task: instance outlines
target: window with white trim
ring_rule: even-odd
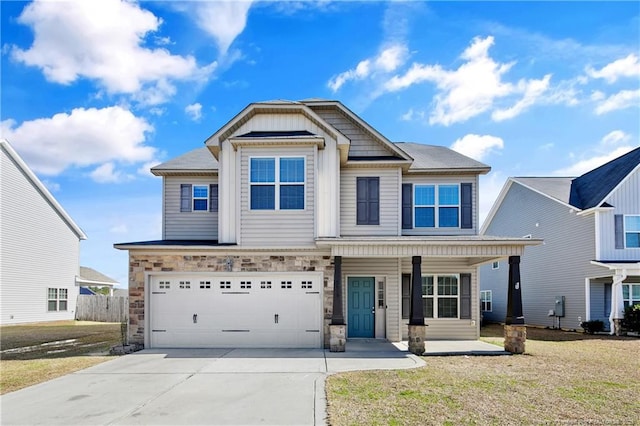
[[[460,228],[460,184],[421,185],[417,183],[414,187],[414,226],[417,228],[423,227],[428,228]]]
[[[640,304],[640,284],[622,284],[623,299],[624,307],[626,308],[633,305]]]
[[[64,288],[47,288],[47,310],[51,312],[58,311],[68,311],[68,289]]]
[[[480,292],[481,300],[481,310],[484,312],[492,312],[492,290],[483,290]]]
[[[640,215],[624,215],[624,225],[625,247],[628,248],[640,248]]]
[[[422,276],[424,317],[426,318],[459,318],[459,275],[435,275],[431,276]]]
[[[180,212],[218,212],[218,184],[193,184],[189,183],[180,185]]]
[[[500,262],[496,261],[492,263],[492,269],[497,270],[495,269],[499,269],[499,263]]]
[[[250,210],[304,210],[305,178],[305,157],[253,157],[249,159]]]

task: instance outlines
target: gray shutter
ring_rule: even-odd
[[[469,229],[473,228],[472,200],[472,183],[461,183],[461,229]]]
[[[471,303],[471,274],[466,273],[460,275],[460,319],[471,319],[472,306]]]
[[[362,177],[357,177],[356,183],[357,199],[357,224],[362,225],[367,224],[368,219],[367,192],[368,187],[367,183],[367,179]]]
[[[402,229],[413,229],[412,217],[413,199],[412,200],[413,188],[413,184],[402,184]]]
[[[371,225],[379,225],[379,177],[373,177],[369,179],[369,195],[368,222]]]
[[[180,199],[180,212],[191,212],[192,210],[191,202],[192,196],[192,184],[181,184]]]
[[[624,249],[624,234],[623,215],[615,215],[614,218],[615,240],[615,249]]]
[[[218,184],[210,184],[209,195],[209,211],[212,212],[218,212]]]

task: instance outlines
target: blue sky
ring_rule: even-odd
[[[81,264],[95,268],[127,285],[127,253],[112,249],[113,243],[161,238],[161,180],[147,171],[153,165],[201,146],[205,139],[251,102],[274,99],[298,100],[311,97],[338,99],[390,139],[448,146],[492,166],[492,172],[481,180],[481,214],[483,218],[508,176],[579,175],[640,145],[640,2],[268,2],[126,2],[103,0],[87,2],[1,2],[1,131],[90,238],[81,244]]]

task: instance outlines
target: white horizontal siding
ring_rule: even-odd
[[[471,319],[425,319],[427,325],[426,336],[426,340],[475,340],[479,338],[479,293],[477,275],[477,269],[466,266],[463,259],[457,261],[444,262],[440,262],[436,259],[423,258],[421,266],[422,275],[443,274],[458,274],[467,273],[471,274]],[[401,269],[401,274],[412,274],[412,258],[402,258]],[[402,319],[402,332],[403,340],[408,339],[408,319]]]
[[[321,108],[314,108],[314,111],[327,122],[337,129],[350,140],[349,157],[356,157],[379,156],[389,156],[395,154],[386,148],[379,142],[373,138],[371,134],[358,125],[336,108],[331,109]]]
[[[7,324],[74,319],[78,288],[75,284],[75,278],[79,273],[79,239],[39,191],[2,149],[0,149],[1,162],[0,183],[0,205],[2,209],[0,216],[0,324]],[[57,288],[64,288],[68,290],[68,310],[64,312],[47,312],[47,291],[48,287]]]
[[[240,151],[241,163],[241,191],[240,210],[241,214],[240,245],[250,247],[285,247],[308,246],[315,244],[314,237],[315,185],[315,170],[314,147],[241,147]],[[253,156],[304,156],[306,171],[305,194],[305,210],[250,210],[249,190],[249,159]]]
[[[640,172],[637,170],[631,174],[623,184],[605,201],[614,207],[614,211],[598,212],[599,220],[600,251],[598,260],[635,260],[640,259],[640,248],[615,249],[614,215],[618,214],[625,215],[640,215]]]
[[[340,204],[341,210],[340,214],[341,236],[371,236],[398,235],[399,225],[399,173],[397,168],[365,169],[342,169],[340,179]],[[356,185],[357,177],[380,177],[380,183],[380,220],[379,225],[356,225]]]
[[[165,239],[182,239],[205,240],[214,240],[218,239],[218,212],[201,211],[183,212],[180,211],[180,192],[181,184],[203,185],[218,184],[217,178],[209,177],[186,177],[164,177],[164,182],[163,189],[164,193],[163,202],[164,215],[163,234]]]
[[[400,308],[401,294],[399,264],[397,258],[386,258],[382,259],[372,258],[343,258],[342,268],[343,280],[344,310],[345,318],[348,318],[347,308],[348,304],[347,298],[348,294],[347,287],[348,277],[375,277],[377,282],[380,278],[384,278],[386,282],[386,338],[390,341],[401,341],[400,324]]]
[[[401,182],[416,185],[440,185],[468,183],[472,184],[472,207],[473,227],[470,229],[454,228],[422,228],[402,229],[402,235],[476,235],[478,231],[478,176],[408,176],[404,175]],[[415,212],[412,210],[412,218]],[[415,197],[414,193],[411,197]]]

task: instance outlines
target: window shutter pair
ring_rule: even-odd
[[[473,212],[472,207],[473,203],[472,190],[472,183],[463,183],[460,185],[461,193],[461,229],[473,229]],[[402,184],[402,229],[413,229],[413,185],[408,183],[406,184]]]
[[[471,294],[471,274],[466,273],[464,274],[460,274],[460,319],[471,319],[472,315]]]
[[[180,189],[180,212],[192,212],[192,184],[181,184]]]
[[[623,215],[618,214],[614,216],[614,221],[615,243],[615,249],[625,249],[624,242],[624,230]]]
[[[356,214],[356,221],[357,225],[379,225],[379,177],[357,177],[356,184],[357,199]]]

